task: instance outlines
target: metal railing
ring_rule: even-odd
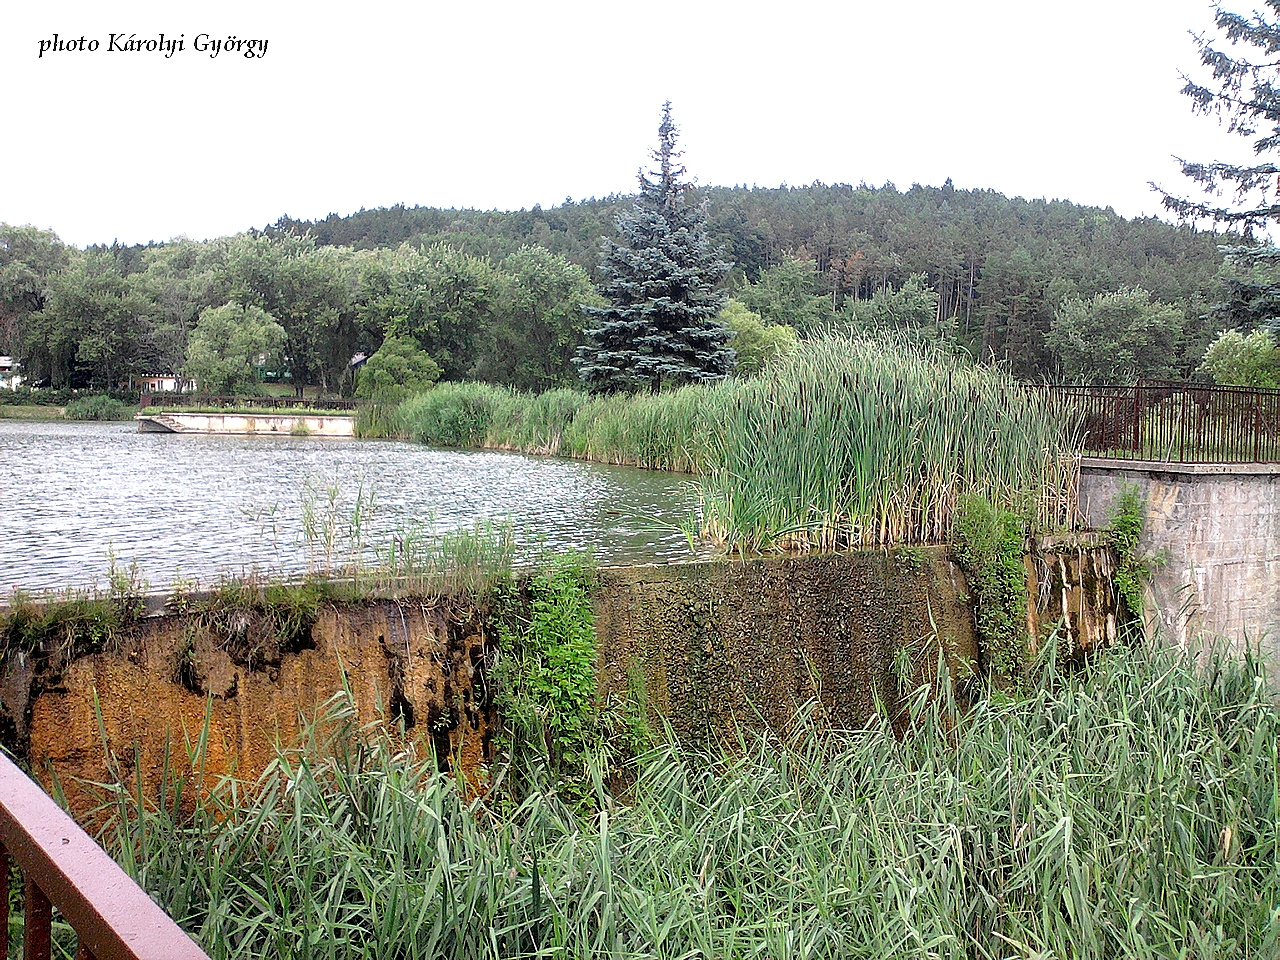
[[[1087,455],[1109,458],[1186,463],[1280,463],[1280,390],[1215,386],[1157,381],[1142,381],[1133,386],[1046,386],[1047,394],[1079,417],[1084,449]]]
[[[233,410],[239,408],[282,410],[293,409],[352,411],[358,407],[358,401],[350,399],[308,399],[293,397],[245,397],[168,393],[142,394],[140,401],[140,409],[156,406],[168,407],[173,406],[224,409]]]
[[[77,960],[208,960],[207,956],[95,842],[42,789],[6,757],[0,754],[0,876],[4,881],[4,896],[0,898],[0,959],[8,956],[10,860],[15,860],[24,878],[23,915],[23,960],[50,960],[52,944],[52,912],[55,907],[76,933],[78,941]]]

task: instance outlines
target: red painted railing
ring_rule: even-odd
[[[77,960],[209,960],[206,955],[43,790],[6,757],[0,754],[0,875],[4,881],[4,896],[0,898],[0,960],[8,955],[10,857],[17,863],[24,877],[24,960],[49,960],[51,953],[51,926],[53,906],[69,923],[78,936]]]

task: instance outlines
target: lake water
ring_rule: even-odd
[[[134,423],[33,422],[0,420],[0,597],[15,588],[31,591],[105,583],[110,556],[125,565],[135,561],[152,588],[183,579],[208,583],[223,575],[255,571],[297,573],[322,563],[326,554],[345,556],[351,542],[341,535],[335,549],[325,550],[323,537],[308,537],[303,508],[310,510],[313,530],[332,518],[344,528],[358,506],[374,508],[359,526],[365,556],[411,529],[449,531],[486,519],[512,522],[526,556],[540,550],[589,550],[601,564],[690,559],[694,556],[682,528],[696,503],[686,477],[637,469],[491,452],[452,451],[393,441],[140,433]]]

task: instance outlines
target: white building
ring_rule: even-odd
[[[195,392],[196,384],[193,379],[179,378],[172,375],[144,375],[133,378],[133,381],[142,394],[163,393],[182,393]]]
[[[10,356],[0,356],[0,389],[15,389],[23,383],[24,379],[20,372],[20,363]]]

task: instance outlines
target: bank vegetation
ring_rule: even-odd
[[[445,383],[398,402],[373,402],[362,412],[357,431],[366,436],[397,437],[440,446],[479,447],[564,456],[695,474],[702,497],[702,532],[734,550],[848,548],[881,544],[947,542],[957,504],[965,497],[980,497],[1012,512],[1037,529],[1053,529],[1071,521],[1079,444],[1073,422],[999,367],[979,365],[938,348],[902,339],[863,338],[850,333],[834,333],[804,342],[757,376],[651,394],[591,396],[568,388],[535,395],[485,383]]]
[[[519,956],[940,958],[962,960],[1020,957],[1273,957],[1280,948],[1280,815],[1276,745],[1280,722],[1258,662],[1212,655],[1201,666],[1175,649],[1116,648],[1069,676],[1060,672],[1049,643],[1026,696],[1014,700],[992,693],[960,712],[943,677],[912,699],[905,738],[881,715],[859,730],[835,731],[804,715],[785,738],[744,731],[724,748],[658,739],[635,758],[624,792],[613,791],[601,754],[586,751],[570,798],[550,778],[524,789],[482,793],[439,772],[436,759],[406,747],[380,727],[361,727],[341,702],[254,784],[225,778],[212,792],[195,797],[176,775],[160,800],[136,794],[127,779],[106,796],[107,847],[215,958],[481,958]]]

